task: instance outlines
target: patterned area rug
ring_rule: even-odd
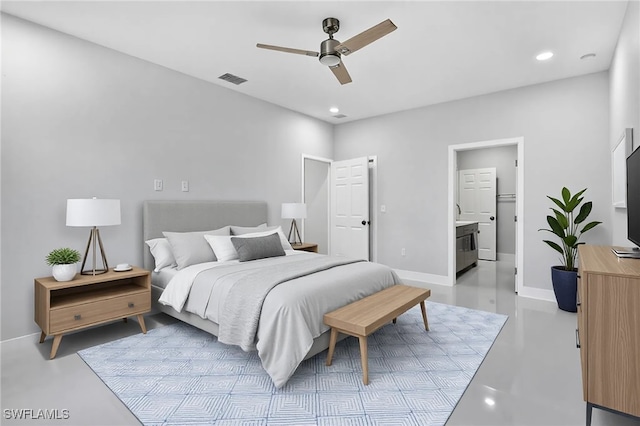
[[[302,363],[284,388],[276,389],[262,367],[256,352],[246,353],[238,348],[219,343],[214,336],[183,323],[169,325],[81,351],[79,355],[144,425],[380,425],[444,425],[507,320],[507,316],[436,303],[426,302],[430,331],[426,333],[418,305],[399,317],[396,325],[388,324],[368,337],[370,385],[363,386],[358,339],[350,337],[337,344],[332,366],[326,367],[326,351]]]

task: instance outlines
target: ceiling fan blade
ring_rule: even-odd
[[[342,85],[352,82],[352,80],[347,70],[342,61],[340,63],[334,66],[329,67],[338,80]]]
[[[343,42],[336,46],[336,50],[341,54],[346,56],[354,52],[379,39],[397,29],[397,28],[390,19],[386,20]]]
[[[309,56],[316,57],[320,56],[318,52],[296,49],[264,44],[258,43],[255,45],[259,48],[285,52],[290,53],[299,54]]]

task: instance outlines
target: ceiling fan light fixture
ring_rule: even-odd
[[[340,64],[340,54],[336,51],[336,47],[340,42],[336,40],[332,38],[325,40],[321,43],[320,50],[319,60],[321,64],[331,67]]]
[[[339,65],[341,61],[339,55],[337,54],[323,54],[325,55],[321,55],[319,59],[320,63],[326,66],[334,66]]]

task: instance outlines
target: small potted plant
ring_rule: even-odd
[[[594,221],[582,225],[592,211],[592,202],[588,201],[582,204],[584,199],[582,195],[586,190],[586,188],[574,195],[564,186],[561,192],[562,200],[547,196],[559,209],[551,208],[554,215],[548,215],[547,219],[550,229],[542,229],[538,231],[547,231],[559,237],[560,244],[547,240],[542,240],[547,244],[562,255],[562,265],[551,268],[553,289],[560,309],[571,312],[577,312],[576,296],[577,292],[577,257],[578,245],[583,244],[580,239],[583,234],[602,222]]]
[[[73,279],[77,271],[77,267],[76,265],[80,260],[80,253],[76,250],[69,248],[59,248],[51,251],[46,258],[46,261],[48,265],[52,266],[52,276],[58,281],[69,281]]]

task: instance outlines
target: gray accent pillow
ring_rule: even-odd
[[[177,269],[180,270],[188,266],[201,263],[215,261],[217,260],[215,254],[205,239],[203,235],[230,235],[230,227],[226,226],[216,230],[207,231],[185,232],[163,232],[163,235],[168,239],[177,264]]]
[[[245,238],[239,237],[232,237],[231,241],[238,254],[240,263],[241,262],[260,259],[272,257],[284,256],[285,254],[278,234],[276,233],[270,235],[259,237],[249,237]]]

